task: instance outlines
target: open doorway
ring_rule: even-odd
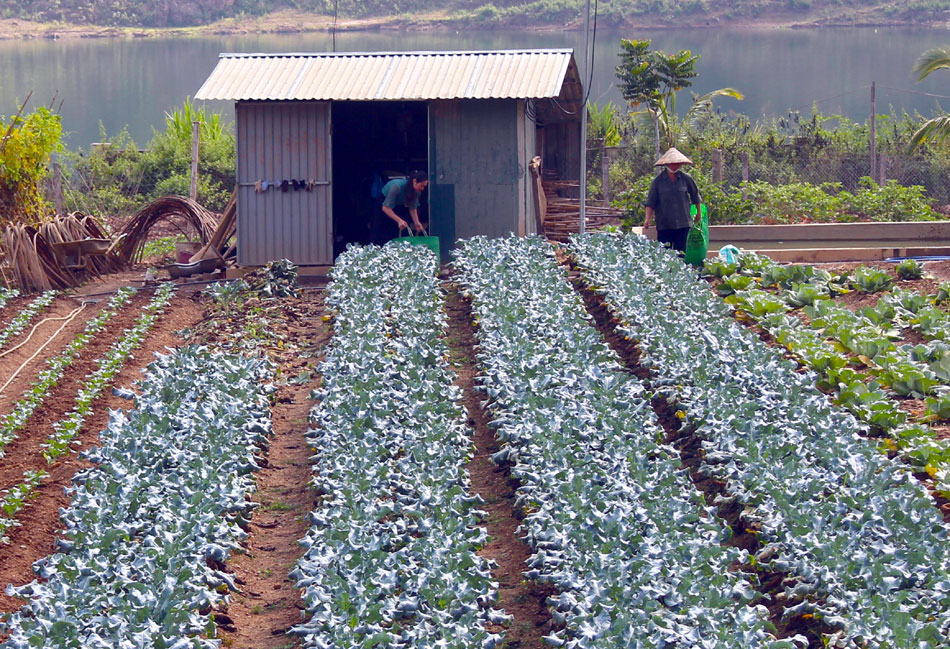
[[[338,255],[348,243],[368,243],[371,239],[370,227],[374,213],[379,207],[374,191],[391,178],[405,176],[415,170],[428,171],[428,149],[427,104],[423,102],[390,101],[386,102],[333,102],[332,107],[333,152],[332,150],[334,256]],[[419,207],[420,219],[425,225],[428,221],[428,207],[424,194]]]

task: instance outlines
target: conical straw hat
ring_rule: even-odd
[[[667,150],[656,162],[654,166],[659,166],[671,164],[693,164],[691,160],[674,147]]]

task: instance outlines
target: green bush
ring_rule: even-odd
[[[235,172],[235,138],[229,125],[224,122],[219,114],[210,112],[187,101],[182,108],[166,115],[166,129],[155,133],[146,150],[140,152],[125,130],[110,139],[102,129],[100,139],[106,144],[95,147],[88,153],[79,152],[70,157],[72,171],[65,195],[68,208],[104,216],[129,215],[153,200],[168,194],[188,195],[190,191],[192,144],[192,121],[200,121],[197,201],[208,209],[222,211],[227,204],[234,186]]]
[[[698,168],[689,172],[696,181],[708,210],[711,225],[738,224],[775,224],[874,221],[911,221],[936,220],[942,218],[927,203],[921,186],[903,187],[893,180],[880,187],[868,178],[862,179],[860,189],[853,193],[842,190],[839,183],[824,183],[817,185],[801,182],[779,185],[762,182],[743,183],[741,187],[730,187],[722,183],[714,183]],[[644,202],[653,174],[639,177],[627,190],[620,193],[613,204],[623,211],[622,221],[625,228],[641,226],[645,217]]]
[[[0,116],[0,129],[4,136],[0,140],[0,218],[5,224],[16,223],[37,223],[44,220],[50,210],[41,190],[42,183],[49,174],[50,156],[64,149],[61,140],[61,117],[43,106],[32,112],[11,117],[9,121]]]

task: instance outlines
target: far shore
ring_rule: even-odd
[[[319,32],[390,31],[455,31],[467,26],[443,13],[435,13],[412,18],[390,17],[334,20],[329,16],[284,11],[258,17],[222,20],[209,25],[174,28],[106,27],[99,26],[39,23],[16,19],[0,19],[0,40],[103,38],[107,39],[237,35],[246,34],[285,34]],[[946,29],[947,21],[935,21],[931,23],[864,20],[860,22],[833,19],[813,20],[790,14],[778,13],[752,21],[726,22],[709,16],[694,20],[680,20],[675,23],[659,20],[654,22],[612,26],[611,29],[663,30],[697,28],[712,29],[776,29],[897,26]],[[583,30],[580,20],[565,24],[511,24],[502,26],[470,25],[470,29],[508,31],[546,31]]]

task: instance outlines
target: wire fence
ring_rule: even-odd
[[[762,182],[777,186],[794,183],[827,184],[829,190],[838,189],[855,193],[870,178],[880,184],[892,181],[904,186],[921,186],[932,205],[938,207],[950,204],[950,161],[936,156],[911,155],[897,150],[875,155],[873,166],[871,156],[867,154],[823,150],[804,155],[766,155],[743,151],[714,150],[689,152],[699,170],[710,180],[723,183],[728,188],[739,189],[743,182]],[[608,165],[604,165],[605,148],[594,148],[589,151],[588,168],[592,176],[609,197],[616,197],[632,179],[655,174],[653,153],[624,147],[610,147],[607,153]]]
[[[883,153],[877,156],[872,163],[870,156],[850,155],[819,155],[798,158],[779,164],[774,161],[757,161],[750,155],[739,154],[730,156],[712,153],[708,165],[714,181],[721,180],[726,186],[739,187],[743,181],[764,182],[777,185],[799,182],[819,185],[829,183],[851,192],[861,187],[862,179],[869,178],[880,184],[893,181],[902,186],[922,186],[927,196],[936,204],[942,205],[950,203],[950,174],[947,167],[937,160],[906,154]]]

